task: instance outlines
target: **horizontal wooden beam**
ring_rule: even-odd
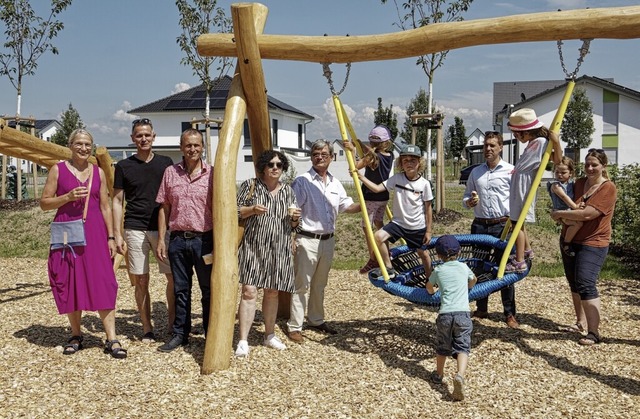
[[[263,59],[291,60],[324,63],[341,63],[398,59],[418,56],[449,50],[481,45],[594,38],[627,39],[640,38],[640,6],[601,8],[538,13],[456,22],[438,23],[411,30],[388,34],[357,36],[327,36],[257,35],[260,55]],[[233,34],[205,34],[198,37],[198,51],[200,55],[234,57],[238,55]]]

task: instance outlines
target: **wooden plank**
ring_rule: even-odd
[[[559,11],[454,22],[432,24],[421,28],[388,34],[357,36],[306,36],[284,35],[257,35],[260,53],[263,59],[291,60],[324,63],[341,63],[385,60],[407,58],[449,50],[481,45],[591,38],[628,39],[640,38],[640,6]],[[208,34],[198,37],[198,52],[204,56],[237,56],[237,47],[232,34]]]

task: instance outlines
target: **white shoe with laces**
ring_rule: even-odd
[[[238,357],[245,357],[249,355],[250,347],[249,349],[248,341],[244,340],[240,340],[238,343],[237,348],[235,352],[235,356]]]
[[[264,345],[271,348],[278,350],[286,350],[287,348],[285,344],[274,334],[269,334],[264,340]]]

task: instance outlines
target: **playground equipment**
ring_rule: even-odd
[[[262,35],[267,12],[265,5],[241,3],[231,5],[234,28],[234,34],[206,34],[198,38],[198,50],[201,55],[238,57],[238,62],[227,104],[214,167],[213,216],[215,249],[210,320],[202,370],[205,374],[229,367],[232,348],[233,328],[238,279],[237,254],[229,242],[235,243],[237,235],[235,206],[215,204],[235,201],[235,179],[228,173],[235,173],[237,152],[245,111],[248,117],[254,157],[270,146],[264,78],[260,63],[261,59],[276,59],[306,61],[320,63],[343,63],[404,58],[440,51],[479,45],[521,42],[595,38],[629,39],[640,37],[640,6],[566,11],[437,24],[399,33],[380,35],[340,37],[334,36],[318,36]]]

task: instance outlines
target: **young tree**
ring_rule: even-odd
[[[592,141],[591,137],[595,130],[593,119],[593,109],[585,90],[582,88],[575,88],[571,99],[567,106],[563,122],[561,126],[561,136],[562,140],[568,143],[567,147],[574,150],[574,159],[576,163],[580,162],[580,149],[588,147]]]
[[[66,147],[68,144],[68,139],[71,133],[76,129],[85,128],[85,126],[77,110],[69,103],[67,110],[62,113],[61,118],[61,129],[57,130],[55,134],[51,138],[51,142]]]
[[[51,42],[64,27],[63,23],[55,18],[70,5],[73,0],[51,0],[51,9],[48,18],[44,19],[36,14],[28,0],[0,0],[0,18],[4,24],[5,41],[3,47],[6,52],[0,52],[0,75],[6,75],[17,92],[17,105],[16,116],[20,116],[21,110],[22,82],[25,76],[34,75],[37,68],[37,60],[49,50],[53,54],[58,54],[58,50]]]
[[[408,144],[411,140],[412,126],[411,114],[427,114],[429,100],[426,91],[421,87],[416,95],[407,106],[406,113],[407,117],[404,122],[403,129],[400,135]],[[423,150],[427,149],[429,131],[426,126],[418,126],[416,129],[416,144]]]
[[[199,55],[197,51],[197,39],[200,35],[212,32],[221,33],[228,33],[232,31],[232,20],[226,17],[224,9],[217,7],[217,0],[175,0],[180,16],[179,23],[183,33],[177,37],[177,43],[185,54],[179,63],[192,67],[194,75],[198,76],[201,81],[205,85],[206,93],[204,114],[205,118],[209,119],[210,94],[214,88],[217,80],[228,72],[233,62],[230,57],[209,57]],[[211,68],[214,63],[217,63],[215,78],[211,76]]]
[[[395,112],[393,112],[393,104],[386,108],[383,108],[382,103],[382,98],[378,97],[378,109],[374,113],[374,125],[378,125],[382,124],[387,126],[391,132],[391,139],[394,141],[398,134],[397,120],[397,116]]]
[[[454,119],[454,124],[449,127],[450,140],[449,149],[450,157],[456,158],[460,158],[463,151],[466,145],[467,141],[466,132],[463,121],[462,119],[456,116]]]
[[[407,30],[419,28],[434,23],[461,21],[465,19],[460,15],[468,10],[473,0],[393,0],[397,13],[398,21],[394,24],[402,30]],[[433,113],[433,83],[435,72],[443,63],[449,51],[447,50],[418,57],[416,63],[423,71],[426,75],[429,81],[428,105],[425,113]],[[431,154],[431,144],[427,143],[427,158],[430,162]],[[428,177],[430,180],[430,164],[428,164]],[[381,4],[386,4],[389,0],[381,0]],[[430,137],[430,130],[428,130],[427,137]]]

